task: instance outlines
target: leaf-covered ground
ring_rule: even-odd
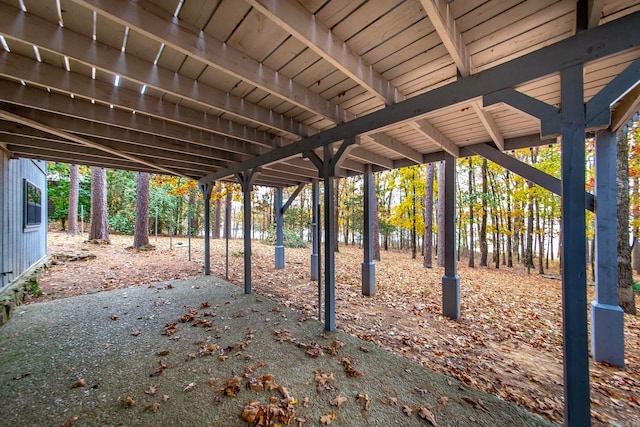
[[[408,252],[392,251],[382,253],[382,260],[376,263],[377,292],[374,297],[363,297],[360,289],[361,249],[342,245],[336,257],[336,299],[338,327],[352,334],[437,371],[449,373],[469,385],[500,396],[559,423],[563,420],[561,281],[536,274],[527,275],[523,269],[467,268],[460,264],[462,319],[453,322],[440,315],[442,268],[424,269],[421,260],[412,260]],[[92,252],[97,259],[55,265],[39,285],[45,294],[38,299],[52,299],[199,275],[202,271],[202,239],[192,240],[192,262],[188,261],[187,239],[174,239],[170,250],[168,238],[151,239],[158,249],[144,252],[124,249],[133,241],[131,237],[113,236],[111,245],[85,244],[82,237],[69,237],[62,233],[50,233],[49,252],[74,254]],[[625,315],[626,368],[622,369],[591,361],[591,406],[594,425],[640,426],[640,318]],[[273,269],[273,247],[253,241],[253,288],[256,293],[265,295],[308,315],[318,315],[318,284],[309,280],[310,251],[306,249],[286,249],[286,269]],[[242,240],[229,242],[229,280],[239,285],[243,283]],[[212,247],[212,274],[225,277],[225,240],[214,240]],[[594,287],[588,287],[589,300],[593,299]]]

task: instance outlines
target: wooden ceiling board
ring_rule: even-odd
[[[402,32],[405,28],[410,27],[417,22],[422,20],[422,9],[419,2],[406,2],[395,8],[385,15],[349,39],[348,46],[360,55],[380,45],[389,39]]]
[[[353,107],[349,108],[349,112],[357,116],[361,116],[375,112],[384,108],[384,104],[379,101],[380,100],[374,99],[365,101],[353,106]]]
[[[396,78],[390,80],[392,84],[403,92],[408,91],[412,88],[418,86],[418,89],[430,89],[431,85],[435,83],[448,78],[457,76],[457,69],[450,56],[445,55],[441,57],[433,60],[423,66],[411,69]]]
[[[225,92],[230,92],[235,86],[241,82],[237,78],[216,69],[212,67],[206,67],[199,77],[198,80],[199,82],[212,87],[219,89]]]
[[[320,86],[318,82],[322,83],[323,80],[336,73],[337,69],[327,61],[320,60],[310,66],[297,75],[294,80],[301,85],[309,88],[315,86]],[[315,92],[317,93],[321,91],[316,88]],[[339,78],[339,75],[333,79]]]
[[[489,21],[494,21],[494,29],[498,29],[502,23],[507,24],[513,19],[512,16],[504,17],[508,11],[510,15],[513,8],[520,4],[527,3],[523,0],[504,0],[500,1],[487,1],[476,5],[472,10],[468,10],[460,15],[461,10],[456,10],[454,2],[449,5],[455,19],[458,30],[462,35],[463,41],[467,44],[475,38],[466,38],[465,33]],[[541,3],[544,1],[558,1],[556,0],[538,0],[533,3]]]
[[[352,82],[353,86],[348,89],[338,93],[330,98],[328,100],[343,107],[344,108],[348,108],[348,106],[353,104],[348,104],[348,102],[354,98],[363,94],[367,94],[369,96],[373,96],[366,91],[366,90]],[[332,89],[326,92],[331,94]],[[337,86],[343,86],[341,84]]]
[[[96,38],[98,42],[117,49],[121,49],[125,31],[125,27],[113,21],[109,20],[99,14],[97,15],[96,32]]]
[[[263,64],[272,69],[278,71],[302,52],[306,47],[294,37],[289,37],[272,52],[268,57],[264,59]]]
[[[268,94],[260,89],[256,89],[256,91],[252,92],[249,97],[256,95],[262,94],[263,96],[258,105],[269,110],[273,110],[284,102],[281,98],[273,95]]]
[[[273,97],[274,99],[278,98],[274,96],[256,87],[256,88],[246,95],[245,100],[248,102],[255,104],[259,104],[263,101],[262,100],[269,96]],[[269,108],[264,105],[262,105],[263,107],[267,108]]]
[[[350,38],[375,21],[386,14],[392,9],[402,2],[402,0],[377,0],[373,2],[367,2],[363,4],[331,28],[333,33],[342,41],[348,42]]]
[[[150,63],[153,63],[157,55],[157,53],[161,45],[161,43],[149,38],[130,28],[125,49],[126,54],[140,58]]]
[[[93,31],[93,15],[92,11],[69,0],[61,0],[61,6],[63,13],[63,19],[65,27],[73,31],[91,38]]]
[[[531,45],[521,50],[505,56],[501,58],[493,58],[493,62],[490,58],[484,58],[490,60],[482,65],[476,65],[476,73],[510,61],[542,48],[556,43],[573,35],[573,29],[566,26],[567,22],[573,22],[572,17],[567,17],[567,21],[564,24],[567,31],[558,35],[553,38],[545,40],[535,45]],[[488,51],[484,51],[485,55],[481,54],[479,54],[480,57],[485,56],[490,57],[494,55],[486,55]]]
[[[237,29],[229,39],[227,43],[260,63],[273,51],[274,47],[279,45],[286,40],[289,35],[275,23],[254,9],[253,8],[240,24]]]
[[[348,80],[348,78],[343,73],[336,69],[334,72],[326,76],[319,81],[313,82],[308,87],[308,89],[315,93],[321,94],[328,90],[328,89]],[[352,82],[348,84],[353,84]]]
[[[178,72],[186,58],[186,55],[174,49],[165,46],[159,59],[157,64],[158,66],[172,71],[173,72]],[[156,57],[157,56],[159,49],[155,53]]]
[[[310,13],[314,14],[326,3],[328,3],[328,0],[298,0],[299,3],[307,9]]]
[[[573,34],[574,16],[569,13],[558,18],[513,37],[484,50],[472,53],[472,61],[478,69],[482,69],[489,65],[494,66],[500,63],[506,62],[505,56],[511,59],[524,55],[527,52],[538,49],[556,42],[558,38],[567,38]]]
[[[422,79],[418,79],[415,81],[402,86],[399,88],[405,97],[409,98],[428,92],[437,88],[456,81],[457,77],[454,73],[456,72],[457,68],[455,64],[451,64],[444,68],[441,74],[433,74]]]
[[[444,45],[440,44],[428,49],[426,48],[417,54],[414,49],[398,52],[398,56],[394,54],[375,66],[379,69],[387,69],[381,74],[388,80],[396,80],[393,86],[397,86],[406,82],[425,75],[431,70],[436,70],[441,68],[446,64],[454,63]],[[409,75],[409,73],[417,69],[417,74]],[[419,40],[418,45],[423,44]],[[431,38],[431,35],[426,38]]]
[[[29,58],[35,60],[35,53],[32,44],[24,42],[24,41],[7,37],[5,37],[5,41],[6,41],[12,53],[18,55],[24,56]],[[52,55],[56,55],[53,52]],[[42,54],[43,49],[41,49]]]
[[[633,13],[640,10],[640,5],[637,1],[633,0],[617,0],[613,1],[609,0],[605,2],[602,13],[602,18],[600,24],[608,22],[612,20],[617,19],[628,14]]]
[[[415,49],[422,51],[429,43],[425,38],[431,34],[435,34],[434,39],[438,37],[430,22],[425,17],[388,40],[363,54],[362,57],[366,62],[374,66],[377,71],[382,73],[394,65],[395,60],[386,65],[378,65],[379,62],[393,55],[402,51],[411,51]],[[409,52],[404,54],[407,57],[415,56],[416,52]],[[440,42],[433,41],[433,47]]]
[[[222,0],[205,29],[204,32],[225,43],[251,7],[243,1],[233,0]]]
[[[60,67],[63,62],[63,60],[60,55],[47,52],[43,55],[41,51],[41,54],[43,61],[52,65]],[[74,73],[79,74],[83,76],[90,77],[92,76],[92,67],[88,65],[82,63],[74,62]],[[45,58],[45,57],[49,58],[46,61]],[[51,62],[48,62],[49,59]]]
[[[549,22],[556,18],[570,13],[574,6],[569,2],[564,1],[558,2],[550,0],[530,2],[529,1],[522,3],[501,16],[497,20],[485,22],[462,34],[470,54],[474,54],[493,47],[497,45],[502,41],[509,40]]]
[[[199,78],[207,67],[208,66],[199,60],[199,59],[184,55],[183,54],[183,59],[184,59],[179,67],[178,72],[181,75],[189,78],[195,80]]]
[[[238,98],[243,99],[257,88],[250,84],[245,81],[239,81],[229,90],[229,94]]]
[[[320,56],[310,49],[305,49],[298,55],[290,61],[285,65],[279,69],[279,73],[283,75],[288,78],[293,78],[299,74],[304,70],[318,61],[321,60]]]
[[[355,10],[363,5],[367,0],[355,0],[351,1],[335,0],[330,0],[323,7],[315,12],[313,12],[320,21],[328,28],[332,28]]]
[[[484,4],[488,3],[495,2],[495,0],[466,0],[462,1],[452,1],[448,2],[452,14],[456,19],[460,19],[466,15],[471,13],[472,15],[479,8]]]
[[[25,5],[28,13],[38,16],[52,22],[58,22],[58,14],[55,0],[46,1],[38,0],[24,0]]]
[[[202,30],[211,15],[220,2],[216,0],[189,0],[184,2],[179,14],[178,18],[185,21],[196,28]]]

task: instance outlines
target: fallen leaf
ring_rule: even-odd
[[[196,386],[196,383],[194,382],[190,382],[183,390],[183,392],[186,392],[192,389]]]
[[[200,306],[201,310],[202,309],[206,308],[211,307],[211,303],[207,302],[202,302]]]
[[[157,413],[160,407],[160,404],[156,402],[157,403],[154,403],[148,407],[149,411],[154,412],[152,413]]]
[[[113,345],[112,343],[105,343],[103,346],[104,349],[107,349]]]
[[[370,351],[369,349],[363,346],[359,347],[359,350],[366,353],[369,353]]]
[[[389,397],[388,400],[389,400],[389,404],[394,405],[392,406],[396,406],[398,403],[398,399],[395,397]]]
[[[133,331],[131,335],[136,336],[138,336],[142,333],[141,332],[140,330],[137,330]]]
[[[337,415],[334,411],[334,413],[328,415],[324,415],[320,417],[320,424],[323,425],[330,425],[332,422],[337,416]]]
[[[132,397],[128,396],[122,401],[122,405],[125,407],[131,407],[135,405],[135,401]]]
[[[254,425],[254,424],[258,418],[260,413],[264,411],[262,407],[259,402],[255,401],[251,401],[249,404],[244,407],[242,414],[242,419],[250,425]]]
[[[439,403],[440,403],[444,406],[445,405],[447,405],[449,398],[445,396],[443,396],[438,399]]]
[[[370,410],[370,406],[371,400],[368,394],[363,394],[357,393],[356,396],[356,401],[357,401],[363,404],[363,408],[366,412]]]
[[[81,378],[79,379],[71,385],[71,388],[76,388],[85,386],[86,382],[84,378]]]
[[[344,366],[344,370],[348,377],[358,377],[362,374],[354,368],[351,364],[351,360],[350,359],[345,357],[341,359],[340,363]]]
[[[163,371],[163,369],[158,369],[158,370],[150,374],[150,377],[155,377],[161,375],[162,375]]]
[[[167,402],[169,400],[169,396],[165,394],[165,395],[162,396],[162,400],[163,402]]]
[[[170,354],[171,350],[167,349],[163,350],[159,352],[158,351],[158,356],[165,356],[169,354]]]
[[[348,399],[345,397],[341,395],[338,395],[331,403],[331,405],[340,407],[339,406],[343,403],[345,403]]]
[[[111,315],[110,319],[115,321],[116,320],[120,319],[119,318],[119,316],[114,314],[115,315]]]
[[[145,390],[145,394],[151,395],[151,396],[155,395],[156,392],[158,387],[157,385],[151,385],[148,390]]]
[[[63,427],[70,427],[74,425],[77,422],[78,418],[77,416],[72,416],[68,418],[63,425]]]
[[[305,397],[303,400],[302,406],[305,408],[308,408],[309,404],[309,397]]]
[[[158,366],[162,369],[168,368],[167,367],[167,366],[162,360],[158,360]]]
[[[410,406],[404,405],[402,410],[407,416],[411,416],[413,414],[413,410],[409,407]]]
[[[434,427],[438,427],[434,414],[427,408],[425,407],[420,407],[417,412],[420,417],[430,422]]]

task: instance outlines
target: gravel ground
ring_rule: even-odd
[[[188,280],[103,292],[24,306],[0,331],[0,424],[19,426],[51,425],[102,426],[247,426],[241,416],[246,405],[255,400],[265,408],[271,402],[282,409],[292,426],[376,426],[548,426],[550,422],[490,395],[468,388],[455,379],[435,373],[340,331],[324,333],[322,324],[257,295],[244,295],[239,287],[213,277],[201,277]],[[323,375],[334,377],[321,387],[315,378]],[[177,328],[171,336],[162,333],[174,322]],[[259,375],[274,375],[270,383],[262,380]],[[259,389],[270,385],[275,388],[269,391]]]

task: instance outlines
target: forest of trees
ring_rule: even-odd
[[[549,269],[558,269],[561,202],[559,197],[493,163],[479,157],[458,158],[457,239],[458,257],[472,267],[508,268],[519,265],[543,275]],[[155,233],[185,235],[189,230],[194,235],[203,235],[203,199],[195,181],[181,178],[104,169],[53,163],[49,167],[49,196],[54,208],[49,219],[60,221],[61,227],[71,233],[78,233],[73,216],[81,215],[68,207],[76,202],[84,214],[85,231],[90,231],[90,238],[108,239],[108,231],[134,235],[137,217],[148,215],[148,221],[138,221],[134,247],[149,242],[143,237]],[[382,249],[410,250],[413,257],[425,256],[424,267],[431,267],[431,257],[438,259],[441,202],[442,164],[429,164],[375,173],[379,244]],[[335,184],[338,245],[361,245],[363,230],[363,176],[337,179]],[[239,184],[217,183],[212,191],[212,238],[219,238],[228,233],[232,237],[241,237],[242,211],[242,195]],[[632,248],[640,231],[640,142],[640,132],[636,128],[620,146],[620,153],[628,162],[628,225],[624,224]],[[311,186],[307,185],[284,215],[285,243],[300,246],[311,240]],[[274,189],[259,187],[252,192],[253,238],[272,240],[274,231]],[[560,174],[560,144],[513,151],[512,156],[558,178]],[[594,140],[587,140],[587,191],[594,190]],[[588,261],[594,266],[594,215],[587,212]],[[106,208],[103,214],[90,200],[93,192],[102,198],[102,186],[106,187]],[[640,250],[635,250],[632,267],[640,272]],[[97,224],[89,218],[92,210],[104,218],[105,224]],[[225,206],[232,212],[228,224],[224,219]],[[285,201],[295,188],[284,189]],[[79,190],[74,196],[73,187]]]

